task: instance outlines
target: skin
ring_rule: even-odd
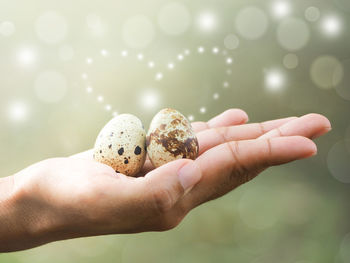
[[[6,252],[26,249],[55,241],[79,237],[109,234],[136,233],[147,231],[165,231],[176,227],[191,210],[204,203],[224,195],[241,185],[251,180],[268,167],[283,164],[315,155],[318,149],[312,140],[331,130],[331,125],[326,117],[316,114],[309,114],[299,118],[294,117],[254,124],[245,124],[248,120],[247,114],[241,110],[231,109],[206,122],[197,122],[192,124],[199,140],[200,156],[195,160],[178,160],[154,169],[148,159],[141,173],[135,178],[115,173],[114,169],[93,160],[91,150],[71,157],[50,159],[34,164],[12,176],[0,178],[0,252]]]

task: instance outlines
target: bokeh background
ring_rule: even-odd
[[[113,116],[125,112],[139,116],[147,127],[153,115],[162,107],[171,106],[181,111],[191,120],[206,120],[229,108],[241,108],[247,111],[252,122],[316,112],[326,115],[333,124],[333,132],[318,140],[319,154],[314,158],[270,169],[254,180],[220,199],[201,206],[190,213],[178,228],[168,232],[86,238],[53,243],[27,251],[0,255],[0,261],[5,263],[74,262],[246,262],[257,263],[286,262],[291,263],[350,262],[350,69],[350,0],[207,0],[173,1],[163,0],[95,1],[1,0],[0,5],[0,166],[1,176],[8,176],[37,161],[55,156],[67,156],[91,148],[100,129]]]

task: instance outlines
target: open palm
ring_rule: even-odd
[[[252,179],[266,168],[313,156],[318,151],[312,139],[327,133],[331,128],[330,122],[323,116],[316,114],[309,114],[299,118],[294,117],[252,124],[245,124],[249,118],[242,110],[231,109],[219,115],[206,123],[198,122],[192,124],[199,140],[200,154],[196,161],[180,159],[155,169],[148,159],[138,177],[128,177],[122,174],[116,174],[112,168],[93,160],[91,150],[71,157],[50,159],[31,166],[24,171],[31,171],[32,176],[24,176],[23,171],[15,175],[16,185],[24,186],[27,195],[34,201],[27,205],[38,207],[38,213],[33,218],[33,225],[38,229],[46,228],[45,235],[39,237],[33,246],[56,240],[85,236],[120,233],[130,233],[146,231],[161,231],[170,229],[178,225],[188,212],[203,203],[221,196]],[[55,234],[47,235],[48,230]]]

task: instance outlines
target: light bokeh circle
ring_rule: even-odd
[[[96,14],[89,14],[86,16],[86,20],[87,26],[93,35],[99,37],[104,36],[107,31],[107,26],[103,21],[100,16],[99,16]]]
[[[179,35],[187,31],[191,23],[191,17],[190,13],[188,9],[184,4],[177,2],[172,2],[162,7],[158,15],[158,24],[163,32],[169,35]]]
[[[321,56],[316,59],[312,64],[311,69],[311,78],[315,85],[317,85],[319,88],[326,89],[334,88],[341,83],[344,75],[343,72],[343,67],[337,58],[332,56],[326,55],[325,56]]]
[[[282,21],[279,25],[277,31],[277,38],[280,45],[287,50],[292,51],[299,50],[306,46],[310,38],[310,30],[308,26],[302,19],[296,18],[290,17],[292,18],[287,18]]]
[[[291,53],[286,55],[285,55],[283,59],[283,65],[288,69],[295,69],[299,64],[299,59],[297,55]]]
[[[234,34],[230,34],[226,36],[224,40],[224,44],[225,48],[229,50],[233,50],[239,47],[239,42],[240,44],[239,38]]]
[[[60,46],[59,53],[59,58],[64,61],[68,61],[72,59],[75,53],[74,49],[69,45],[65,45],[61,47]]]
[[[8,37],[14,34],[16,29],[15,25],[13,25],[15,24],[9,21],[5,21],[0,24],[0,35],[7,37]]]
[[[339,96],[346,100],[350,100],[350,59],[344,61],[342,61],[341,64],[336,67],[335,72],[333,79],[333,82],[337,81],[341,76],[342,78],[339,84],[335,87],[337,92]]]
[[[243,38],[250,40],[254,40],[258,39],[264,35],[268,27],[269,22],[265,12],[257,7],[253,6],[248,6],[241,10],[238,14],[235,21],[235,25],[238,32]]]
[[[330,172],[333,176],[335,178],[339,181],[343,183],[350,183],[350,152],[347,146],[350,143],[346,139],[335,144],[330,150],[328,154],[327,160],[328,168]]]
[[[51,44],[55,44],[60,42],[64,40],[67,34],[68,28],[68,24],[65,18],[61,15],[54,11],[48,11],[41,15],[40,16],[36,21],[35,26],[36,32],[39,39],[46,43]]]
[[[49,103],[56,103],[63,99],[66,93],[67,87],[67,81],[65,77],[62,73],[52,70],[47,70],[40,73],[37,77],[35,81],[35,91],[37,96],[42,102]]]
[[[305,16],[306,20],[310,21],[311,22],[315,22],[319,19],[321,14],[319,9],[317,7],[311,6],[309,7],[305,10]]]
[[[144,48],[151,44],[155,36],[155,31],[154,26],[150,19],[143,15],[137,15],[132,17],[131,17],[124,22],[122,30],[122,37],[126,45],[130,47],[130,48],[134,48],[139,49]]]

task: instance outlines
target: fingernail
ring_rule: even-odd
[[[179,180],[185,191],[189,190],[190,189],[199,182],[199,181],[201,177],[201,171],[197,164],[193,161],[192,161],[181,168],[178,172]]]

